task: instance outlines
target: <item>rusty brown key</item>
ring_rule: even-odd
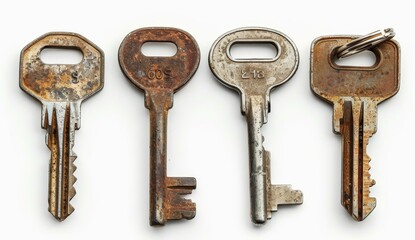
[[[20,86],[24,91],[38,100],[42,103],[42,127],[47,130],[46,144],[51,151],[49,178],[49,210],[57,220],[63,221],[75,210],[69,202],[75,196],[75,190],[73,186],[76,180],[74,176],[75,167],[73,163],[77,156],[73,151],[75,130],[80,128],[81,115],[80,110],[81,102],[101,90],[104,84],[104,53],[98,47],[82,36],[74,33],[60,32],[53,32],[44,35],[27,45],[21,52],[20,69]],[[41,59],[40,54],[44,48],[69,48],[76,49],[82,52],[84,58],[77,64],[45,64]]]
[[[369,172],[370,168],[369,163],[371,159],[366,152],[368,140],[377,131],[377,105],[387,99],[393,96],[398,92],[400,83],[400,49],[398,43],[392,40],[379,41],[372,45],[370,41],[375,39],[382,40],[382,36],[372,36],[326,36],[317,38],[312,44],[311,51],[311,87],[315,94],[324,100],[332,104],[334,108],[333,121],[333,128],[335,133],[342,134],[342,180],[341,203],[353,218],[358,221],[362,221],[372,212],[376,205],[376,199],[370,196],[369,188],[375,184]],[[356,66],[341,66],[336,63],[336,56],[346,56],[366,49],[372,51],[376,57],[376,61],[373,66],[366,67]],[[354,47],[359,47],[359,51],[354,51]]]
[[[196,187],[196,179],[192,177],[168,177],[166,168],[167,146],[167,121],[168,111],[173,105],[173,94],[188,82],[197,70],[200,59],[199,48],[194,38],[183,30],[172,28],[142,28],[132,32],[125,37],[119,49],[119,64],[124,74],[132,83],[145,92],[145,106],[149,109],[150,115],[150,225],[164,225],[167,220],[190,219],[194,218],[196,211],[195,203],[188,199],[184,199],[182,195],[190,194]],[[174,56],[168,57],[145,56],[142,52],[142,45],[147,42],[169,42],[175,44],[177,48],[177,52]]]

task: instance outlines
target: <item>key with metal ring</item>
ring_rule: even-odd
[[[167,177],[166,161],[167,155],[166,149],[167,145],[167,119],[168,111],[173,105],[173,94],[186,84],[192,77],[198,68],[200,57],[199,48],[194,38],[183,30],[172,28],[142,28],[132,32],[125,37],[119,49],[119,64],[124,74],[132,83],[145,92],[145,106],[150,110],[150,225],[164,225],[167,220],[190,219],[194,218],[196,211],[196,206],[190,199],[184,199],[182,195],[190,194],[196,187],[196,179],[192,177]],[[168,42],[176,44],[177,50],[176,55],[169,57],[147,56],[142,53],[142,45],[147,42]]]
[[[261,28],[241,28],[229,32],[218,38],[211,48],[209,56],[209,64],[213,73],[221,83],[239,92],[241,99],[241,113],[246,116],[248,124],[250,175],[251,218],[254,223],[262,224],[271,218],[271,211],[277,211],[278,205],[287,204],[301,204],[303,200],[302,192],[298,190],[292,190],[290,185],[271,185],[270,172],[270,153],[264,149],[261,128],[267,121],[267,115],[270,110],[270,90],[286,82],[293,76],[297,69],[299,61],[299,57],[297,49],[293,42],[283,33],[271,29]],[[236,59],[231,56],[230,49],[235,43],[272,43],[277,49],[277,56],[271,59]]]
[[[75,190],[73,186],[76,180],[73,174],[76,168],[73,163],[77,156],[73,151],[75,130],[80,129],[80,106],[82,102],[102,89],[104,84],[104,53],[96,46],[85,38],[75,33],[53,32],[44,35],[27,45],[21,52],[20,69],[20,88],[42,103],[42,127],[47,130],[46,143],[51,152],[49,175],[49,210],[57,220],[63,221],[75,210],[69,202],[75,196]],[[79,64],[45,64],[40,57],[41,51],[46,48],[71,48],[81,51],[84,56]]]
[[[377,131],[377,105],[387,99],[393,96],[398,92],[400,83],[400,51],[398,43],[390,39],[394,34],[391,29],[387,29],[382,33],[375,32],[366,36],[325,36],[317,38],[312,44],[311,51],[311,88],[317,96],[332,104],[334,109],[333,118],[333,128],[335,133],[342,134],[342,181],[341,202],[344,207],[355,220],[362,221],[372,212],[376,205],[376,199],[370,196],[369,188],[375,184],[369,173],[369,167],[370,158],[366,152],[368,140]],[[356,66],[341,66],[336,63],[336,58],[357,53],[366,50],[370,50],[376,55],[376,61],[373,66],[366,67]]]

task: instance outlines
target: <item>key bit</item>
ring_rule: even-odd
[[[353,41],[363,44],[357,39],[361,36],[325,36],[316,39],[312,44],[311,51],[311,87],[315,95],[332,104],[334,109],[333,118],[333,131],[342,136],[342,180],[341,203],[351,216],[358,221],[362,221],[372,212],[376,205],[376,199],[370,196],[369,188],[375,184],[369,172],[370,168],[370,158],[367,154],[366,150],[369,138],[377,131],[377,105],[387,99],[395,95],[399,89],[400,62],[399,57],[400,52],[398,43],[390,39],[368,49],[376,55],[376,63],[370,67],[350,66],[340,66],[335,62],[338,49],[349,44]]]
[[[264,139],[261,133],[261,126],[267,122],[267,115],[270,110],[270,103],[269,94],[272,89],[288,81],[297,70],[299,59],[298,52],[293,42],[282,33],[271,29],[261,28],[241,28],[229,32],[218,38],[211,48],[209,56],[209,64],[212,71],[218,80],[226,86],[238,91],[241,97],[241,113],[246,116],[248,125],[249,145],[250,173],[251,218],[254,223],[262,224],[271,218],[271,211],[277,211],[278,205],[287,204],[301,204],[303,200],[302,192],[298,190],[292,190],[290,185],[271,185],[270,176],[270,153],[264,149],[263,144]],[[237,43],[271,43],[277,48],[278,54],[273,59],[234,59],[230,53],[230,48]]]
[[[196,179],[191,177],[167,177],[166,161],[167,153],[167,121],[168,111],[173,105],[173,94],[186,84],[192,77],[198,68],[200,57],[199,48],[194,38],[183,30],[172,28],[143,28],[134,31],[127,35],[121,44],[119,51],[119,64],[124,74],[132,83],[145,92],[145,106],[149,109],[150,115],[150,225],[164,225],[167,220],[192,219],[196,213],[196,205],[191,201],[181,196],[189,194],[196,188]],[[170,42],[176,44],[177,52],[174,56],[166,57],[145,56],[141,51],[141,46],[147,42]]]
[[[20,87],[24,91],[41,102],[42,106],[42,128],[46,129],[46,143],[51,152],[49,175],[49,211],[59,222],[64,220],[75,210],[69,202],[75,196],[75,190],[73,186],[76,180],[74,176],[75,167],[73,163],[77,156],[72,150],[74,143],[74,132],[80,128],[80,108],[81,102],[101,90],[103,86],[104,54],[100,49],[84,37],[74,33],[54,32],[44,35],[27,45],[21,52],[20,71]],[[44,48],[72,48],[81,51],[83,55],[82,61],[77,64],[44,64],[39,55]]]

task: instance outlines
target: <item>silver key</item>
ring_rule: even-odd
[[[27,93],[42,103],[42,128],[47,129],[46,143],[51,151],[51,156],[49,174],[49,211],[59,222],[64,220],[75,210],[69,202],[75,196],[75,190],[73,186],[76,180],[73,174],[76,169],[73,163],[77,156],[73,151],[75,129],[80,129],[80,108],[81,102],[101,90],[103,86],[104,54],[98,47],[80,35],[73,33],[60,33],[56,32],[43,35],[26,46],[21,52],[20,73],[20,87]],[[46,64],[41,61],[40,54],[44,48],[71,48],[79,50],[83,53],[83,58],[79,64]]]
[[[289,204],[301,204],[303,200],[302,192],[298,190],[292,190],[290,185],[271,185],[270,176],[270,153],[264,149],[261,128],[267,121],[267,115],[270,110],[270,101],[269,94],[272,89],[288,81],[297,70],[299,59],[298,52],[293,42],[285,35],[275,30],[262,28],[240,28],[227,33],[218,38],[211,48],[209,56],[209,65],[215,76],[226,86],[238,91],[241,97],[241,112],[247,117],[249,141],[250,179],[251,218],[254,223],[262,224],[271,218],[271,211],[277,211],[278,205]],[[234,43],[271,43],[278,49],[278,55],[271,59],[234,59],[230,53],[230,49]]]

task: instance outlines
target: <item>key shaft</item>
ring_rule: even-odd
[[[342,204],[352,217],[359,221],[363,220],[372,212],[376,205],[376,199],[369,196],[369,187],[373,186],[375,182],[370,177],[369,168],[370,157],[366,154],[366,150],[369,138],[376,132],[374,128],[375,124],[371,121],[376,121],[376,105],[369,101],[351,100],[345,100],[343,104],[335,109],[341,109],[343,113],[340,122],[340,133],[342,136],[342,147],[343,151],[342,160]]]
[[[80,102],[70,103],[63,102],[59,103],[48,102],[43,104],[42,111],[42,127],[46,129],[47,133],[46,138],[46,143],[51,152],[49,176],[49,211],[58,221],[63,221],[75,210],[70,203],[76,192],[73,186],[76,180],[74,173],[76,169],[74,162],[77,156],[72,149],[74,145],[74,133],[76,129],[79,129],[78,124],[80,121]]]
[[[173,92],[169,91],[159,91],[155,92],[148,92],[146,95],[146,106],[149,110],[150,114],[150,225],[163,225],[167,220],[184,218],[191,219],[195,216],[196,207],[194,203],[190,201],[179,197],[179,195],[183,195],[190,194],[196,186],[196,178],[177,178],[167,177],[167,130],[168,110],[173,106]]]

